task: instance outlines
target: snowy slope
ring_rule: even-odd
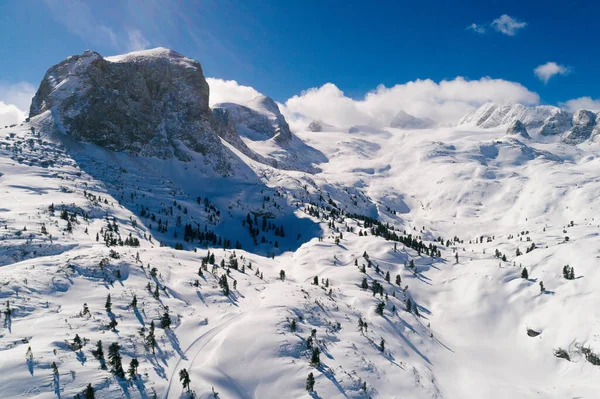
[[[20,126],[0,130],[0,398],[72,398],[91,384],[97,398],[189,398],[178,376],[182,370],[189,372],[191,393],[204,398],[260,398],[595,398],[600,387],[600,327],[598,258],[600,249],[598,209],[600,163],[591,122],[579,117],[587,139],[575,145],[544,139],[523,115],[501,123],[509,113],[491,111],[495,125],[483,128],[470,122],[453,127],[412,130],[355,126],[348,131],[329,127],[322,133],[295,131],[296,153],[321,169],[310,172],[278,168],[253,158],[221,137],[219,143],[231,156],[230,174],[224,177],[199,153],[184,160],[115,151],[60,133],[47,111]],[[108,346],[118,342],[125,372],[134,358],[140,362],[136,374],[118,377],[93,354],[100,339],[108,362]],[[280,146],[271,138],[244,141],[258,154],[270,154]],[[134,63],[149,57],[164,57],[162,49],[109,59],[109,63]],[[305,389],[309,372],[315,376],[314,393]],[[151,322],[155,325],[155,351],[148,341]],[[574,267],[572,279],[563,275],[564,266]],[[317,347],[321,364],[310,362]]]

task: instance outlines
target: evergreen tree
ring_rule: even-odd
[[[382,316],[383,316],[385,306],[384,302],[379,302],[376,307],[376,313]]]
[[[312,352],[311,359],[311,365],[313,365],[315,367],[319,367],[321,363],[320,362],[320,351],[319,349],[315,347]]]
[[[318,276],[315,276],[313,279],[313,284],[315,285],[319,285],[319,280]]]
[[[406,303],[406,311],[408,312],[412,312],[412,302],[410,298],[407,298]]]
[[[90,382],[84,391],[84,399],[95,399],[95,392],[93,387]]]
[[[521,278],[526,279],[530,278],[529,277],[529,276],[528,272],[526,268],[523,268],[521,275]]]
[[[73,344],[72,346],[74,350],[80,350],[82,347],[82,341],[78,334],[76,334],[73,340]]]
[[[139,361],[136,359],[138,358],[133,358],[130,363],[128,371],[128,373],[131,379],[136,379],[137,377],[138,372],[137,372],[139,364]]]
[[[51,366],[52,366],[53,371],[53,375],[56,377],[60,376],[59,375],[59,372],[57,364],[53,361]]]
[[[137,308],[137,297],[134,293],[130,306],[135,309]]]
[[[120,353],[120,347],[118,343],[114,342],[109,346],[108,353],[108,362],[111,367],[111,372],[116,376],[123,379],[125,374],[122,365],[122,359]]]
[[[283,281],[285,280],[286,274],[284,270],[282,269],[279,274],[280,275],[280,279]]]
[[[92,350],[92,353],[95,358],[99,359],[104,360],[104,354],[103,350],[102,341],[100,340],[98,340],[96,346],[96,350]]]
[[[314,376],[312,372],[311,371],[308,375],[306,382],[306,390],[309,392],[313,392],[314,390],[315,380]]]
[[[156,341],[155,334],[155,326],[154,321],[151,321],[148,334],[145,339],[147,345],[152,349],[152,353],[155,354]]]
[[[105,307],[107,311],[107,312],[111,312],[112,304],[111,300],[111,296],[112,295],[108,294],[106,300]]]
[[[166,329],[170,329],[171,321],[168,311],[168,307],[166,307],[165,311],[162,316],[161,319],[161,328]]]
[[[295,320],[293,318],[290,324],[290,326],[291,332],[295,332],[297,328],[297,324]]]
[[[365,278],[364,277],[361,284],[361,288],[366,290],[367,289],[369,288],[368,285],[367,279]]]
[[[541,293],[544,293],[545,292],[545,288],[543,283],[544,282],[540,281],[540,289]]]
[[[401,284],[401,277],[400,275],[396,275],[396,277],[395,281],[398,286],[402,285]]]
[[[390,275],[389,271],[386,271],[385,278],[386,281],[389,282],[390,282]]]
[[[182,384],[184,390],[185,388],[189,393],[190,389],[190,378],[189,374],[185,368],[179,371],[179,379]]]
[[[383,352],[384,352],[385,348],[385,340],[382,338],[380,342],[380,351]]]

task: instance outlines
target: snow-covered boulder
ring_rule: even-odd
[[[596,114],[591,111],[580,109],[573,115],[572,124],[572,128],[568,131],[566,133],[563,139],[564,142],[570,144],[578,144],[590,138],[596,124]]]
[[[166,48],[158,48],[111,57],[103,57],[96,52],[89,50],[80,55],[72,56],[52,67],[47,71],[31,104],[30,113],[31,118],[50,110],[57,129],[78,140],[93,143],[115,151],[125,151],[135,155],[152,156],[165,159],[174,157],[184,161],[192,160],[193,153],[201,153],[221,172],[226,173],[229,169],[229,154],[218,138],[216,122],[209,107],[209,87],[205,79],[200,63]]]
[[[426,129],[435,126],[436,122],[428,117],[420,118],[409,114],[402,110],[399,110],[393,119],[390,123],[390,127],[394,128],[405,129]]]
[[[524,138],[530,139],[526,126],[519,120],[516,120],[511,123],[507,129],[507,134],[510,135],[515,135],[520,136]]]

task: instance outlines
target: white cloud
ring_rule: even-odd
[[[461,77],[450,80],[445,80],[438,83],[429,79],[413,81],[388,88],[382,85],[370,92],[362,99],[356,100],[348,97],[331,82],[320,87],[307,90],[287,100],[283,112],[292,121],[301,120],[305,123],[311,120],[319,120],[342,127],[358,124],[373,124],[386,126],[398,111],[402,110],[418,117],[429,117],[441,123],[454,123],[468,111],[488,102],[516,102],[531,105],[539,103],[539,96],[518,83],[498,79],[484,78],[477,80],[467,80]]]
[[[25,119],[29,112],[32,97],[35,93],[35,88],[30,84],[26,82],[21,82],[14,84],[4,82],[0,82],[0,126],[2,126],[19,123]]]
[[[128,31],[128,35],[127,50],[132,51],[144,50],[150,46],[150,42],[145,38],[141,31],[137,29],[133,29]]]
[[[575,98],[568,101],[560,104],[560,106],[572,112],[574,112],[580,109],[585,109],[595,111],[600,111],[600,99],[593,99],[588,96],[584,97]]]
[[[234,80],[225,80],[214,78],[206,78],[210,88],[209,104],[212,106],[218,103],[231,102],[241,104],[251,100],[262,94],[249,86],[244,86],[239,84]]]
[[[492,21],[491,26],[498,31],[502,33],[507,35],[512,36],[516,35],[519,30],[525,27],[528,23],[521,21],[517,20],[505,14]]]
[[[22,122],[26,117],[24,112],[12,104],[7,104],[0,100],[0,128],[5,126]]]
[[[483,25],[473,23],[470,25],[465,29],[470,30],[471,30],[477,33],[482,34],[486,32],[486,27]]]
[[[566,75],[571,71],[568,67],[558,64],[554,62],[547,62],[546,64],[540,65],[534,69],[534,72],[537,77],[545,83],[547,83],[550,78],[556,75]]]

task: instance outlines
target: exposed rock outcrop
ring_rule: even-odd
[[[590,138],[596,124],[596,115],[594,112],[586,110],[579,110],[573,115],[572,124],[572,128],[567,132],[563,138],[563,142],[570,144],[579,144]]]
[[[416,117],[407,113],[402,110],[399,110],[393,119],[390,123],[390,127],[394,128],[405,129],[425,129],[433,127],[437,124],[435,121],[429,118],[422,118]]]
[[[544,136],[549,136],[562,134],[570,129],[572,125],[572,115],[565,111],[561,110],[553,115],[547,118],[544,122],[540,130],[540,134]]]
[[[511,123],[507,129],[507,134],[510,135],[515,135],[520,136],[527,139],[530,139],[526,126],[519,120],[517,119]]]
[[[191,160],[195,153],[200,153],[222,173],[229,171],[229,154],[218,138],[218,127],[209,106],[209,87],[198,62],[165,48],[158,48],[112,57],[103,57],[94,51],[87,51],[80,55],[71,56],[48,70],[32,102],[30,113],[31,118],[50,110],[57,128],[77,140],[96,144],[115,151],[124,151],[137,155],[157,157],[162,159],[175,158],[185,161]]]
[[[227,110],[228,117],[235,125],[239,134],[247,137],[253,140],[265,140],[273,138],[279,144],[284,144],[288,142],[292,139],[292,134],[286,120],[280,111],[278,106],[270,97],[264,96],[259,96],[244,104],[228,103],[215,104],[215,108],[221,108]]]

